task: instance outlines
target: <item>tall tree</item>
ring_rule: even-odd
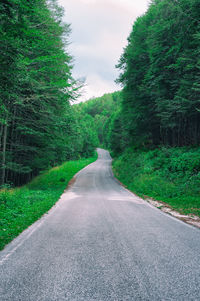
[[[0,2],[0,12],[1,16],[0,27],[0,35],[1,43],[0,56],[2,60],[0,70],[0,85],[1,113],[0,117],[1,172],[1,183],[10,182],[17,184],[24,183],[41,170],[64,160],[64,156],[68,141],[66,137],[72,127],[71,122],[69,101],[74,97],[75,93],[74,82],[71,75],[71,57],[65,52],[66,40],[70,31],[69,25],[62,24],[62,16],[63,12],[55,0],[51,0],[47,1],[43,0],[30,1],[22,0],[12,0]]]
[[[121,74],[118,80],[123,86],[123,96],[122,109],[121,113],[125,122],[124,126],[130,138],[130,144],[137,144],[139,140],[141,144],[152,145],[163,144],[177,146],[199,144],[200,138],[199,90],[199,49],[200,45],[199,36],[199,24],[200,8],[198,0],[176,0],[171,1],[163,0],[153,0],[146,14],[136,20],[128,41],[128,45],[122,55],[118,66],[121,70]]]

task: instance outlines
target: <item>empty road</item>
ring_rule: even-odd
[[[106,151],[98,149],[99,158],[96,162],[90,165],[77,174],[75,183],[62,196],[58,203],[50,212],[24,232],[0,253],[1,273],[0,280],[1,286],[0,301],[55,301],[59,300],[80,301],[101,301],[168,300],[200,300],[200,231],[193,227],[171,217],[154,208],[122,187],[112,175],[110,154]]]

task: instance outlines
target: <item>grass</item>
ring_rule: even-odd
[[[69,182],[77,172],[97,159],[97,155],[95,157],[87,159],[82,159],[75,161],[70,161],[65,163],[60,166],[53,168],[41,175],[35,178],[28,184],[19,188],[0,190],[0,223],[1,227],[0,238],[0,249],[3,249],[4,246],[11,241],[25,229],[37,220],[53,206],[57,201],[67,186]]]
[[[192,214],[200,216],[200,148],[185,148],[164,148],[148,151],[137,151],[130,148],[126,150],[123,154],[115,159],[113,163],[113,168],[115,176],[129,189],[141,197],[151,197],[159,201],[162,201],[168,204],[173,208],[183,214]]]

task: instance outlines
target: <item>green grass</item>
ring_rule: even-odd
[[[114,174],[126,187],[141,197],[145,197],[147,196],[166,203],[176,210],[184,214],[194,214],[200,216],[200,148],[187,148],[165,148],[148,151],[136,151],[129,148],[120,156],[114,160],[113,165]]]
[[[97,159],[97,156],[92,158],[66,162],[60,166],[53,168],[41,175],[35,178],[28,184],[20,188],[8,189],[0,190],[0,223],[1,227],[0,238],[0,249],[3,249],[4,246],[12,240],[24,230],[37,220],[54,205],[67,186],[69,182],[77,172]]]

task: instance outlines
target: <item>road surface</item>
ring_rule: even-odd
[[[121,186],[114,178],[111,169],[111,158],[107,151],[98,149],[99,159],[78,173],[76,180],[72,187],[62,195],[61,199],[50,212],[24,232],[1,252],[1,274],[0,278],[1,286],[0,301],[54,301],[58,300],[81,301],[106,300],[110,301],[159,300],[200,300],[200,234],[199,230],[165,214],[134,195]]]

